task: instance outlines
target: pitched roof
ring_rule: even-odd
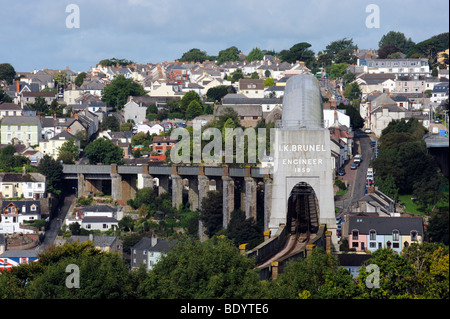
[[[348,233],[350,234],[353,230],[357,229],[360,234],[369,234],[370,230],[375,230],[377,234],[384,235],[391,235],[393,230],[398,230],[400,235],[409,235],[412,230],[417,231],[420,236],[424,235],[423,234],[423,217],[395,217],[361,216],[356,216],[348,215],[349,221]]]
[[[2,121],[1,125],[37,125],[41,122],[40,121],[39,117],[33,116],[5,116]]]
[[[22,110],[20,106],[14,103],[1,103],[0,106],[0,110],[20,110],[20,111]]]
[[[227,109],[230,108],[234,110],[238,115],[238,116],[251,117],[255,116],[262,117],[263,114],[261,106],[258,104],[247,104],[235,105],[232,104],[228,105],[219,105],[217,109],[216,110],[216,115],[219,116],[223,115],[223,114],[227,113]]]

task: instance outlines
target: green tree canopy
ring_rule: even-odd
[[[224,62],[235,61],[240,61],[239,53],[240,53],[239,49],[237,47],[233,46],[226,49],[219,51],[219,53],[217,59],[217,64],[220,65],[224,63]]]
[[[201,51],[200,49],[194,48],[190,50],[186,52],[185,52],[179,60],[181,62],[199,62],[201,63],[210,58],[205,51]]]
[[[414,47],[415,43],[409,38],[408,40],[404,34],[405,33],[393,31],[389,31],[387,34],[383,35],[378,44],[379,48],[386,47],[386,46],[393,47],[397,48],[400,51],[405,54]],[[392,53],[394,52],[389,52]],[[386,56],[388,55],[387,53]]]
[[[117,110],[121,110],[126,103],[129,96],[143,96],[147,95],[143,87],[139,84],[130,79],[126,79],[124,75],[116,75],[110,84],[105,87],[102,94],[102,100],[109,106],[113,107]]]
[[[83,83],[84,79],[85,79],[87,74],[85,73],[87,72],[82,72],[80,73],[79,73],[75,79],[75,81],[74,81],[76,86],[80,87]]]
[[[111,141],[107,139],[101,138],[97,138],[86,146],[85,153],[91,164],[96,164],[101,163],[107,165],[114,164],[121,164],[123,161],[123,150],[117,145],[116,145]]]
[[[253,270],[254,264],[252,260],[241,254],[231,241],[222,237],[215,237],[203,243],[190,239],[178,242],[154,267],[142,286],[143,296],[154,299],[167,298],[174,299],[243,298],[255,298],[262,297],[264,291],[257,273]]]
[[[182,113],[185,114],[189,105],[192,101],[197,101],[201,106],[202,102],[200,96],[194,91],[188,91],[188,92],[184,94],[181,100],[180,99],[179,107]]]
[[[255,61],[259,61],[263,59],[264,54],[262,50],[257,47],[254,47],[249,53],[246,58],[246,60],[250,62]]]
[[[327,57],[331,57],[331,60],[335,63],[339,63],[356,64],[356,58],[353,54],[355,49],[357,49],[357,45],[353,44],[353,39],[344,38],[339,40],[334,41],[327,45],[325,50],[325,54],[328,54]]]
[[[222,209],[223,203],[222,192],[218,191],[208,191],[207,196],[202,199],[202,208],[200,212],[199,218],[203,221],[206,228],[206,232],[207,236],[211,237],[219,231],[222,227]]]
[[[301,61],[305,62],[306,66],[310,68],[310,64],[314,61],[314,51],[310,49],[311,45],[310,43],[305,42],[301,42],[294,45],[288,50],[283,50],[280,52],[280,56],[282,60],[287,62],[290,63],[294,63],[297,61]]]
[[[12,84],[16,74],[16,72],[14,68],[11,64],[7,63],[1,63],[0,66],[0,81],[4,80],[8,83],[6,84]]]
[[[40,161],[38,167],[38,172],[42,174],[46,177],[46,181],[47,191],[52,193],[59,194],[62,188],[62,174],[63,168],[61,164],[46,153]]]
[[[120,123],[118,119],[114,116],[105,116],[103,120],[100,125],[100,130],[112,130],[110,131],[115,132],[119,131],[120,127]]]
[[[186,110],[185,117],[188,120],[190,120],[202,114],[203,114],[203,109],[201,104],[196,100],[192,100],[189,104]]]

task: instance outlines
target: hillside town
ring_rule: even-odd
[[[192,164],[174,164],[169,151],[180,141],[170,134],[176,128],[214,128],[277,128],[287,119],[283,117],[285,90],[293,77],[305,75],[316,78],[321,96],[323,127],[328,130],[333,187],[335,218],[331,241],[325,245],[327,229],[323,230],[323,247],[355,281],[378,251],[389,251],[397,256],[408,256],[407,248],[416,244],[439,243],[439,258],[448,261],[448,144],[449,54],[447,33],[436,36],[436,54],[429,56],[418,43],[410,53],[387,41],[378,48],[360,48],[348,38],[336,41],[319,54],[313,53],[305,43],[280,52],[254,49],[246,54],[231,46],[214,58],[197,49],[192,49],[176,60],[168,62],[138,62],[113,58],[102,60],[88,70],[73,70],[68,66],[60,69],[18,70],[8,63],[0,63],[0,271],[0,278],[8,270],[48,258],[47,248],[90,243],[98,250],[116,254],[129,271],[145,269],[147,274],[158,271],[157,264],[172,252],[180,250],[187,237],[209,242],[222,236],[228,238],[243,256],[250,255],[267,241],[275,242],[275,234],[265,225],[267,192],[263,183],[251,181],[252,169],[272,167],[273,159],[268,154],[257,164],[238,165],[208,164],[203,166],[223,169],[227,174],[208,181],[203,201],[200,195],[200,175],[194,193],[188,178],[182,179],[179,194],[175,179],[183,165],[192,170]],[[94,183],[92,175],[111,166],[111,175],[126,171],[120,167],[141,167],[152,179],[148,182],[143,172],[133,183],[123,177],[118,193],[113,176]],[[232,204],[225,221],[227,182],[235,168],[247,173],[233,182]],[[279,259],[269,267],[271,276],[259,272],[260,279],[283,280],[283,272],[290,272]],[[148,171],[160,167],[172,169],[170,182]],[[448,288],[438,295],[414,292],[424,298],[448,298]],[[74,173],[77,167],[88,169],[87,173]],[[312,256],[306,244],[303,257]],[[157,296],[164,298],[177,298],[175,294]],[[259,179],[265,182],[269,178],[267,173]],[[443,49],[441,38],[447,39]]]

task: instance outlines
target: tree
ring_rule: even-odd
[[[282,60],[287,62],[290,63],[294,63],[297,61],[301,61],[305,62],[306,66],[309,67],[311,63],[314,59],[314,53],[315,52],[310,49],[309,49],[312,45],[306,42],[302,42],[294,45],[288,50],[284,50],[280,52],[281,58]]]
[[[326,254],[322,248],[313,248],[311,256],[293,261],[289,262],[285,265],[284,270],[273,283],[269,288],[269,298],[273,298],[294,299],[299,298],[326,299],[350,299],[358,296],[359,290],[350,273],[339,265],[337,258],[334,255]]]
[[[413,48],[415,44],[411,39],[412,38],[407,39],[403,33],[394,31],[389,31],[387,34],[383,35],[378,44],[379,48],[381,49],[382,47],[389,46],[398,48],[399,51],[405,54],[406,54]]]
[[[203,110],[202,106],[198,101],[194,100],[190,102],[188,106],[185,114],[185,118],[188,120],[190,120],[202,114],[203,114]]]
[[[354,56],[354,52],[358,47],[353,43],[353,39],[342,38],[344,39],[337,40],[332,42],[328,45],[326,47],[325,53],[330,57],[334,63],[339,63],[356,64],[356,57]]]
[[[203,222],[206,229],[205,233],[209,237],[211,237],[219,231],[222,227],[222,216],[223,212],[222,209],[223,203],[222,192],[216,191],[208,191],[206,197],[202,199],[202,207],[199,217]]]
[[[182,113],[185,114],[190,103],[195,100],[196,101],[201,105],[202,103],[200,96],[194,91],[187,91],[189,92],[185,93],[183,97],[180,101],[179,106]]]
[[[231,215],[230,221],[227,228],[227,237],[234,241],[234,243],[237,247],[240,244],[247,243],[249,244],[247,248],[251,249],[255,247],[260,244],[263,240],[262,231],[257,227],[253,217],[247,219],[244,211],[239,209],[232,212]]]
[[[116,75],[110,84],[105,87],[102,94],[102,100],[109,106],[113,107],[117,110],[122,109],[126,102],[129,96],[145,96],[146,93],[143,87],[139,84],[130,79],[126,79],[124,75]]]
[[[329,74],[330,78],[334,79],[343,77],[346,73],[347,72],[348,64],[346,63],[334,63],[336,64],[332,64],[329,68]]]
[[[82,73],[79,73],[75,79],[75,81],[74,81],[76,86],[79,87],[83,84],[84,79],[85,79],[87,74],[84,72],[80,72]]]
[[[205,60],[209,60],[209,58],[205,51],[202,51],[196,48],[194,48],[190,50],[186,52],[185,52],[179,60],[181,62],[199,62],[201,63],[205,61]]]
[[[95,164],[100,163],[107,165],[114,164],[121,164],[123,161],[123,150],[119,146],[114,144],[112,141],[102,138],[97,138],[92,142],[87,145],[85,149],[85,153],[91,164]]]
[[[388,196],[395,201],[399,200],[398,199],[398,192],[399,190],[395,183],[395,179],[392,175],[388,174],[384,180],[378,179],[375,185],[379,187],[380,191],[382,192]]]
[[[14,68],[11,64],[7,63],[4,63],[0,64],[0,81],[5,80],[7,84],[12,84],[13,81],[15,77],[16,73]]]
[[[253,270],[254,264],[252,260],[241,254],[231,241],[222,237],[215,237],[203,243],[197,240],[191,239],[180,241],[156,264],[141,287],[143,296],[153,299],[167,298],[174,299],[180,299],[237,298],[255,298],[262,297],[264,293],[264,287],[259,280],[258,274]]]
[[[100,125],[100,130],[112,130],[110,131],[115,132],[119,131],[120,125],[120,123],[118,119],[114,116],[106,116],[103,120]]]
[[[114,66],[114,67],[118,65],[121,66],[127,66],[133,64],[133,61],[124,59],[119,59],[113,58],[111,59],[106,59],[99,61],[98,65],[99,64],[104,67],[110,66]]]
[[[266,78],[264,81],[264,85],[265,87],[269,87],[275,85],[275,82],[273,78]]]
[[[208,100],[217,101],[217,102],[221,101],[222,98],[229,93],[235,93],[235,89],[231,86],[219,85],[220,86],[213,87],[209,89],[208,90],[206,94]]]
[[[103,252],[94,248],[91,242],[80,243],[75,242],[70,244],[66,244],[62,246],[54,246],[40,254],[39,259],[39,272],[35,272],[26,288],[26,297],[34,299],[62,299],[66,298],[75,299],[109,299],[130,298],[134,296],[133,275],[129,271],[127,266],[118,254]],[[79,280],[79,288],[73,289],[69,289],[66,285],[66,280],[69,275],[66,271],[69,264],[78,266]]]
[[[237,47],[233,46],[226,49],[219,51],[219,53],[217,59],[217,64],[220,65],[224,63],[224,62],[235,61],[240,61],[239,53],[240,53]]]
[[[63,168],[61,164],[46,153],[40,161],[38,167],[38,172],[42,174],[46,177],[46,183],[47,191],[56,194],[60,194],[62,187],[62,176]]]
[[[0,103],[11,103],[13,101],[11,97],[7,94],[4,92],[3,88],[0,87]]]
[[[238,68],[236,71],[231,74],[231,79],[233,83],[239,81],[239,80],[244,78],[244,73],[243,75],[242,69]]]
[[[378,58],[381,59],[385,59],[390,57],[388,56],[392,56],[392,54],[400,52],[400,49],[394,45],[383,45],[385,46],[380,47],[378,51]]]
[[[263,59],[264,54],[262,50],[257,47],[256,47],[252,49],[246,58],[246,60],[250,62],[255,61],[259,61]]]
[[[75,139],[71,138],[70,138],[65,142],[63,143],[61,147],[58,148],[58,160],[63,160],[63,163],[69,164],[74,162],[74,160],[78,160],[79,158],[79,148],[77,144],[76,143]]]
[[[349,99],[359,99],[361,96],[361,90],[358,83],[356,82],[354,82],[347,85],[344,91],[344,96]]]
[[[48,111],[49,107],[44,98],[40,96],[39,96],[35,98],[35,102],[31,104],[29,104],[30,108],[31,108],[39,113],[45,113]]]

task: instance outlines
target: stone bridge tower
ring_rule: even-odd
[[[291,77],[287,82],[283,102],[282,120],[276,123],[274,147],[273,151],[274,157],[271,213],[270,211],[269,229],[275,234],[280,224],[287,224],[288,208],[288,202],[291,195],[298,185],[307,185],[312,188],[317,198],[317,216],[319,224],[327,224],[327,230],[331,230],[336,244],[336,225],[333,189],[332,162],[330,147],[330,137],[329,130],[324,127],[322,101],[318,82],[312,75],[302,74]]]

